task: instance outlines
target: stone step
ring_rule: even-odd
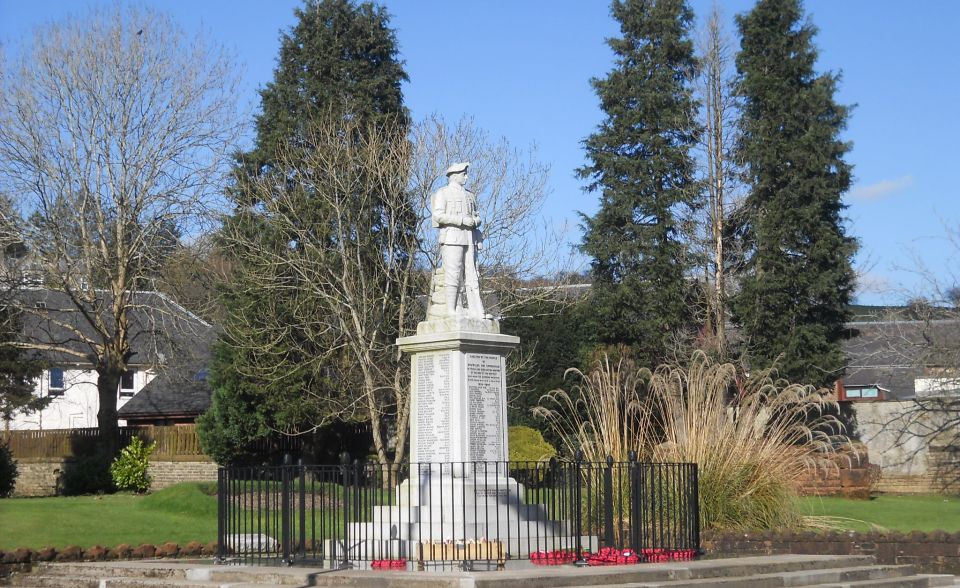
[[[780,588],[805,586],[829,582],[843,582],[897,578],[902,578],[913,574],[913,566],[876,565],[845,568],[818,569],[762,574],[755,574],[747,576],[735,576],[724,578],[702,578],[686,580],[649,581],[622,584],[610,584],[593,588],[610,588],[614,586],[618,588],[694,588],[706,586],[714,586],[732,588]]]
[[[218,585],[222,583],[265,583],[283,585],[302,585],[308,580],[308,572],[301,568],[242,566],[216,566],[153,561],[139,561],[141,562],[87,563],[71,563],[42,564],[36,568],[34,574],[22,577],[26,581],[38,577],[66,577],[78,579],[125,578],[132,578],[166,580],[181,580],[195,582],[212,582]]]
[[[569,567],[549,568],[549,581],[543,580],[544,569],[518,571],[499,578],[492,577],[476,578],[475,583],[476,588],[561,588],[577,586],[613,586],[703,580],[699,586],[709,586],[728,578],[742,578],[751,576],[856,567],[874,566],[874,559],[869,556],[827,556],[781,555],[655,564],[645,564],[634,566],[615,566],[589,569],[589,573]]]
[[[24,588],[154,588],[162,586],[181,588],[236,588],[308,586],[337,586],[341,588],[404,588],[412,586],[427,588],[454,588],[468,584],[478,588],[571,588],[575,586],[594,588],[696,588],[710,586],[730,588],[766,588],[803,587],[834,588],[867,586],[921,588],[959,585],[951,575],[913,575],[911,566],[875,565],[870,556],[826,556],[782,555],[593,568],[576,568],[572,566],[523,568],[529,562],[515,561],[505,571],[445,572],[428,573],[407,571],[383,572],[364,570],[333,571],[329,569],[212,565],[160,561],[41,564],[33,574],[11,577],[12,585]]]
[[[314,579],[317,586],[362,587],[375,585],[384,588],[419,585],[426,581],[439,586],[459,587],[465,578],[477,588],[546,588],[620,586],[638,583],[703,580],[701,586],[715,585],[718,580],[767,573],[781,573],[795,571],[871,566],[874,560],[868,556],[818,556],[782,555],[720,560],[695,561],[579,569],[571,566],[515,568],[511,565],[521,562],[508,562],[506,572],[496,572],[429,574],[414,572],[392,572],[379,576],[376,581],[366,571],[347,571],[317,575]]]
[[[842,582],[896,578],[902,578],[913,574],[913,567],[908,565],[876,565],[839,568],[817,569],[716,578],[705,578],[658,581],[645,581],[597,586],[593,588],[661,588],[701,588],[705,586],[714,586],[728,588],[774,588],[799,587],[828,582]]]
[[[885,588],[927,588],[959,585],[955,576],[935,574],[920,574],[907,577],[860,581],[840,582],[808,585],[803,588],[868,588],[872,587]]]
[[[33,576],[28,579],[28,583],[12,583],[18,588],[157,588],[161,587],[180,588],[289,588],[290,584],[283,584],[263,582],[194,581],[174,578],[120,577],[113,578],[109,577],[103,578],[59,576]],[[297,585],[304,586],[309,584],[305,582]]]

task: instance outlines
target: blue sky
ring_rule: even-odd
[[[854,143],[848,159],[854,165],[855,185],[846,197],[849,232],[862,243],[855,265],[863,274],[858,300],[864,303],[895,303],[928,288],[914,270],[919,258],[935,276],[947,281],[958,275],[960,252],[945,241],[946,226],[960,226],[960,192],[955,171],[960,123],[955,109],[960,95],[960,36],[953,30],[960,19],[960,1],[938,0],[910,3],[899,0],[806,0],[806,10],[820,31],[816,41],[821,53],[818,69],[843,72],[837,100],[856,105],[844,138]],[[603,119],[588,79],[605,75],[612,65],[612,54],[603,40],[619,33],[606,2],[575,0],[501,0],[465,2],[446,0],[386,0],[410,80],[404,89],[406,103],[417,119],[436,112],[452,122],[466,114],[494,136],[504,136],[519,148],[537,144],[540,159],[552,167],[546,214],[556,222],[578,223],[577,210],[591,215],[597,208],[597,195],[584,193],[573,171],[585,162],[580,142]],[[172,14],[187,30],[205,29],[213,39],[234,51],[244,69],[244,103],[257,108],[256,90],[271,79],[281,30],[292,26],[298,0],[166,0],[149,3]],[[0,39],[10,55],[37,24],[92,6],[97,2],[38,0],[0,0]],[[719,3],[733,33],[733,15],[750,9],[750,0],[727,0]],[[692,0],[692,8],[701,19],[711,8],[711,0]],[[571,243],[580,240],[576,229],[568,236]]]

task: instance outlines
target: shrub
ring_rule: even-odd
[[[528,488],[538,487],[545,480],[546,470],[546,462],[557,455],[556,449],[548,442],[544,438],[540,431],[526,426],[510,426],[508,430],[509,460],[512,464],[511,475],[519,482]]]
[[[508,430],[509,462],[537,462],[546,461],[557,455],[556,449],[548,442],[544,438],[540,431],[526,426],[511,426]]]
[[[13,493],[18,475],[18,469],[15,461],[7,443],[0,439],[0,498],[8,497]]]
[[[120,490],[130,490],[140,493],[146,492],[150,486],[150,479],[148,474],[149,458],[156,446],[156,442],[146,444],[138,437],[133,437],[130,442],[120,453],[110,466],[110,474],[114,485]]]
[[[98,446],[92,449],[89,453],[85,453],[65,462],[58,481],[61,493],[70,496],[86,494],[97,494],[113,492],[114,488],[110,472],[111,457],[106,449]]]

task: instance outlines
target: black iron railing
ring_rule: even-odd
[[[542,563],[596,563],[598,559],[630,562],[692,557],[700,548],[696,465],[608,461],[599,463],[579,461],[521,462],[412,463],[394,467],[358,462],[319,466],[288,463],[284,466],[220,468],[218,491],[218,560],[222,562],[308,564],[329,567],[451,568],[484,566],[502,568],[510,559]]]

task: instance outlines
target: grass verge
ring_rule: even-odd
[[[0,549],[79,546],[84,548],[96,545],[111,547],[124,543],[131,544],[175,542],[182,545],[193,540],[205,543],[216,540],[216,506],[215,485],[210,483],[184,483],[144,496],[125,494],[98,496],[6,499],[0,500]],[[837,498],[802,498],[799,503],[805,515],[835,517],[845,529],[860,531],[883,529],[902,532],[943,530],[949,532],[960,532],[960,496],[881,496],[868,501]]]
[[[210,542],[216,540],[217,526],[215,484],[185,483],[145,496],[122,494],[95,496],[5,499],[0,500],[0,549],[27,547],[36,549],[48,546],[59,548],[74,544],[84,548],[96,545],[111,547],[124,543],[136,546],[143,543],[175,542],[182,545],[190,541]]]
[[[846,530],[861,531],[887,530],[894,531],[926,531],[943,530],[951,533],[960,531],[960,497],[954,496],[922,495],[924,496],[881,496],[866,500],[854,500],[831,497],[806,497],[801,499],[801,507],[805,515],[837,517],[836,523]]]

